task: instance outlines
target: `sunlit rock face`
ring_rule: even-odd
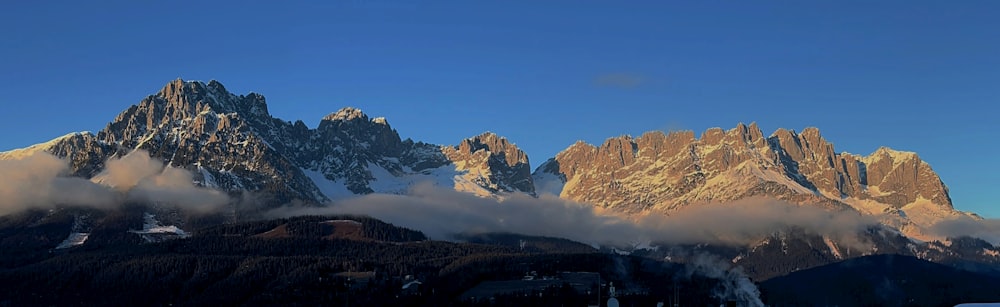
[[[541,165],[533,174],[539,188],[564,198],[630,213],[652,210],[668,212],[681,209],[692,203],[723,202],[758,196],[781,199],[797,203],[817,205],[833,209],[857,210],[863,213],[877,215],[897,227],[919,226],[925,227],[943,218],[966,215],[954,210],[946,187],[931,167],[914,153],[897,151],[884,147],[867,156],[836,152],[833,145],[821,136],[819,129],[807,128],[800,133],[791,130],[779,129],[766,138],[756,124],[740,125],[728,130],[717,128],[708,129],[698,137],[691,131],[665,133],[653,131],[635,138],[628,136],[610,138],[598,147],[578,141]],[[907,217],[908,210],[918,215]]]

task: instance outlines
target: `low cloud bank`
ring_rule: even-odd
[[[728,203],[718,203],[697,205],[675,213],[668,217],[658,214],[650,214],[637,219],[641,228],[652,231],[657,239],[672,243],[692,244],[710,242],[737,245],[747,244],[775,232],[791,228],[798,228],[810,233],[830,237],[841,243],[861,247],[857,233],[879,223],[874,219],[852,211],[829,211],[818,207],[797,205],[773,199],[751,198]]]
[[[71,203],[82,206],[101,208],[107,208],[119,201],[117,195],[105,187],[93,183],[82,178],[64,177],[69,171],[68,163],[48,153],[38,153],[19,160],[6,160],[0,161],[0,173],[4,177],[0,184],[0,216],[32,208],[50,209],[59,204]]]
[[[194,186],[192,173],[182,168],[165,167],[164,163],[149,156],[146,151],[134,151],[119,159],[112,159],[106,162],[104,171],[95,176],[92,180],[125,194],[127,200],[133,202],[152,202],[175,206],[187,210],[204,213],[211,212],[219,209],[229,201],[228,196],[216,190]]]
[[[44,152],[40,152],[18,160],[0,160],[0,173],[4,177],[0,184],[0,216],[33,208],[50,209],[59,206],[76,206],[103,209],[115,208],[126,202],[153,202],[201,213],[211,212],[220,208],[229,201],[228,196],[218,191],[195,186],[192,181],[193,175],[186,170],[164,166],[162,162],[151,158],[147,152],[138,149],[123,157],[109,159],[100,173],[90,180],[69,176],[69,162]]]
[[[345,214],[368,215],[401,226],[419,230],[434,239],[450,239],[454,234],[470,232],[512,232],[531,235],[563,237],[584,242],[601,242],[614,241],[616,234],[636,232],[635,224],[617,217],[597,214],[592,206],[564,201],[554,197],[534,198],[517,194],[504,200],[489,199],[437,187],[430,184],[421,184],[413,187],[408,195],[374,194],[340,201],[327,207],[308,207],[304,208],[284,207],[269,212],[272,217],[287,217],[301,215]]]
[[[850,241],[860,231],[878,222],[853,212],[831,212],[818,208],[790,204],[774,200],[754,199],[725,204],[713,204],[697,205],[669,216],[659,213],[630,217],[620,216],[592,206],[565,200],[547,194],[537,198],[521,195],[513,195],[502,200],[483,198],[423,183],[412,188],[408,195],[374,194],[346,200],[321,208],[283,207],[268,213],[273,217],[286,217],[300,215],[346,214],[368,215],[397,225],[422,231],[433,239],[451,239],[454,234],[470,232],[510,232],[531,235],[560,237],[586,243],[626,246],[649,241],[680,244],[699,243],[746,244],[789,227],[797,227],[807,231]]]
[[[967,236],[980,238],[989,242],[994,245],[1000,245],[1000,219],[986,219],[978,220],[964,216],[957,219],[942,221],[930,227],[930,232],[936,236],[945,237],[958,237]]]

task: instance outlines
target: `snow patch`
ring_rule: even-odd
[[[469,175],[467,171],[460,171],[455,164],[449,164],[436,168],[423,170],[419,172],[396,174],[377,164],[368,164],[367,168],[373,179],[367,183],[374,193],[393,194],[405,194],[415,185],[426,182],[437,186],[454,188],[456,191],[465,192],[484,197],[495,197],[494,193],[468,179]],[[331,200],[339,200],[359,196],[347,188],[345,183],[341,179],[335,180],[327,179],[322,172],[302,168],[303,173],[310,178],[323,194]]]
[[[355,194],[347,188],[345,183],[338,181],[328,179],[320,172],[307,169],[302,169],[302,172],[309,178],[310,178],[320,191],[322,193],[329,199],[333,200],[349,198],[355,196]]]
[[[625,256],[631,254],[631,252],[623,250],[621,250],[617,248],[612,248],[612,252],[616,254]]]
[[[202,186],[212,188],[218,189],[219,186],[215,178],[206,168],[202,167],[199,162],[197,165],[197,169],[202,177],[202,181],[196,181],[196,184],[200,183]]]
[[[869,156],[862,159],[862,162],[869,165],[876,161],[880,160],[887,155],[893,163],[893,169],[898,167],[905,162],[916,157],[917,156],[915,152],[903,151],[899,151],[891,149],[887,147],[880,147],[876,152]]]
[[[699,188],[691,192],[700,197],[708,196],[713,199],[706,200],[728,199],[732,199],[733,196],[725,194],[725,191],[741,191],[764,182],[773,182],[783,185],[800,194],[814,195],[816,192],[807,188],[783,175],[773,170],[767,169],[763,169],[753,161],[745,161],[732,170],[722,172],[708,180],[703,187]]]
[[[402,288],[404,290],[408,289],[413,286],[418,286],[422,284],[422,282],[418,281],[412,281],[403,285]]]
[[[566,182],[558,175],[542,171],[532,175],[534,184],[535,190],[538,195],[547,194],[551,194],[555,196],[560,196],[566,184]]]
[[[89,236],[89,233],[83,233],[73,232],[75,233],[70,233],[68,237],[58,245],[55,249],[64,249],[72,247],[81,245],[85,243]]]
[[[420,183],[428,182],[434,185],[444,187],[450,187],[460,192],[470,193],[482,197],[495,197],[496,195],[475,182],[476,175],[485,176],[481,174],[482,170],[478,172],[460,170],[461,165],[451,164],[447,164],[440,167],[426,170],[416,173],[404,174],[400,176],[395,176],[387,170],[378,165],[370,166],[369,169],[375,179],[370,183],[370,187],[377,193],[400,194],[404,194],[413,186]]]
[[[890,195],[896,193],[894,192],[888,191],[890,192],[885,192],[881,191],[880,187],[876,185],[868,185],[870,186],[865,186],[869,194],[870,195],[874,197]]]
[[[937,223],[947,220],[955,219],[963,216],[959,211],[936,204],[932,201],[919,196],[915,201],[904,206],[901,209],[909,219],[915,224],[924,227],[929,227]]]
[[[357,221],[351,220],[328,220],[323,222],[323,223],[332,224],[351,224],[360,226],[362,223]]]
[[[844,259],[843,255],[840,253],[838,248],[837,247],[835,242],[831,239],[825,236],[823,238],[824,242],[830,250],[836,259]]]
[[[0,152],[0,160],[20,160],[33,155],[39,152],[50,149],[55,146],[60,142],[64,140],[79,136],[88,135],[92,135],[92,133],[88,131],[77,132],[71,133],[58,137],[46,142],[33,145],[25,148],[9,150],[9,151]]]
[[[158,242],[173,238],[186,238],[191,236],[188,233],[176,226],[170,225],[165,226],[155,219],[155,215],[150,213],[144,213],[144,222],[142,230],[130,230],[131,233],[139,234],[147,242]]]

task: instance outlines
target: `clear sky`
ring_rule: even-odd
[[[1000,1],[977,1],[431,1],[203,1],[13,1],[0,5],[0,151],[22,147],[75,131],[99,131],[120,112],[174,79],[219,80],[235,93],[257,92],[266,95],[272,115],[288,120],[301,119],[314,128],[322,116],[345,106],[359,107],[371,116],[385,116],[403,137],[447,145],[488,130],[506,136],[528,152],[534,167],[577,140],[600,144],[607,137],[656,130],[704,130],[711,127],[733,128],[740,122],[757,122],[767,135],[780,127],[798,130],[815,125],[839,151],[867,154],[882,146],[917,152],[943,177],[958,208],[1000,218],[1000,163],[996,105],[1000,96]]]

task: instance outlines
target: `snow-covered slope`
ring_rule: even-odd
[[[37,144],[24,148],[1,152],[0,153],[0,160],[16,160],[23,159],[39,152],[50,150],[60,145],[60,144],[76,138],[92,137],[92,133],[88,131],[76,132],[67,134],[56,138],[46,142]]]
[[[179,227],[172,225],[163,225],[157,220],[155,215],[150,213],[144,213],[144,219],[143,228],[138,230],[131,230],[130,232],[140,235],[145,242],[158,242],[178,238],[186,238],[191,235]]]

